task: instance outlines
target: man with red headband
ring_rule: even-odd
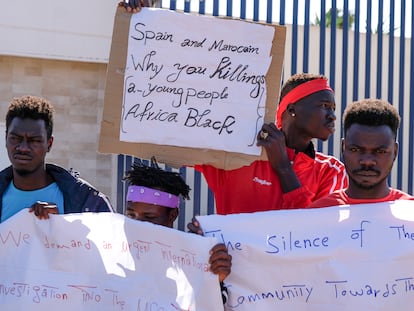
[[[291,76],[282,87],[280,101],[276,117],[276,123],[264,124],[257,138],[257,145],[262,147],[266,150],[268,161],[258,160],[249,165],[233,170],[227,170],[219,169],[209,165],[196,165],[195,169],[203,173],[209,186],[215,194],[217,214],[226,214],[252,212],[283,209],[306,208],[314,201],[329,194],[333,191],[347,186],[347,178],[343,164],[335,158],[315,151],[312,139],[327,140],[335,129],[335,101],[333,92],[324,76],[304,73]],[[198,228],[193,226],[194,222],[187,225],[191,231],[198,232]]]

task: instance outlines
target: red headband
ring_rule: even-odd
[[[289,104],[294,104],[301,99],[307,96],[322,90],[326,90],[333,91],[328,84],[328,81],[325,79],[314,79],[307,82],[301,84],[294,88],[288,93],[284,97],[280,103],[276,115],[276,124],[278,128],[282,128],[282,115],[286,109]]]

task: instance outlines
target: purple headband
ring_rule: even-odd
[[[175,195],[162,191],[154,189],[141,186],[128,186],[127,201],[147,203],[152,204],[173,208],[179,208],[179,197]]]

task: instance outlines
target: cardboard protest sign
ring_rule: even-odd
[[[401,201],[325,208],[320,209],[286,210],[246,214],[202,216],[198,218],[206,235],[216,237],[227,246],[232,257],[232,271],[225,281],[229,291],[229,298],[224,310],[259,310],[263,311],[272,310],[301,311],[411,310],[414,303],[414,271],[413,267],[414,253],[414,201]]]
[[[217,276],[208,271],[209,250],[216,244],[216,239],[203,237],[149,223],[129,219],[120,214],[108,213],[90,213],[66,215],[52,215],[49,220],[38,220],[33,214],[25,209],[0,225],[0,304],[2,310],[58,310],[62,311],[83,310],[87,311],[118,310],[203,310],[207,311],[224,309]]]
[[[201,16],[160,9],[145,8],[138,14],[126,13],[122,7],[116,12],[110,59],[108,69],[103,119],[101,125],[99,151],[105,153],[120,153],[149,158],[154,155],[159,161],[174,167],[205,163],[228,169],[240,167],[260,158],[266,158],[265,153],[256,144],[256,136],[264,122],[273,122],[277,105],[284,53],[285,27],[207,16]]]

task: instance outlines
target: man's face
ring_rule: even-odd
[[[53,139],[52,137],[48,139],[44,120],[35,120],[28,118],[23,119],[15,117],[11,122],[6,135],[6,146],[9,158],[15,172],[16,173],[23,176],[32,174],[44,167],[45,157],[52,145]]]
[[[171,208],[163,206],[153,204],[138,202],[134,202],[128,201],[127,204],[126,216],[132,219],[149,222],[160,225],[172,228],[174,222],[178,215],[178,208]]]
[[[312,138],[317,138],[324,141],[328,139],[330,135],[334,133],[335,129],[335,122],[336,118],[335,113],[335,102],[334,95],[331,91],[323,90],[310,95],[304,98],[293,105],[295,112],[295,125],[306,135]]]
[[[360,189],[373,189],[385,183],[388,187],[387,179],[390,173],[398,151],[398,143],[395,142],[394,135],[390,127],[385,125],[379,126],[367,126],[354,123],[348,130],[342,144],[343,159],[350,181],[350,185]]]

